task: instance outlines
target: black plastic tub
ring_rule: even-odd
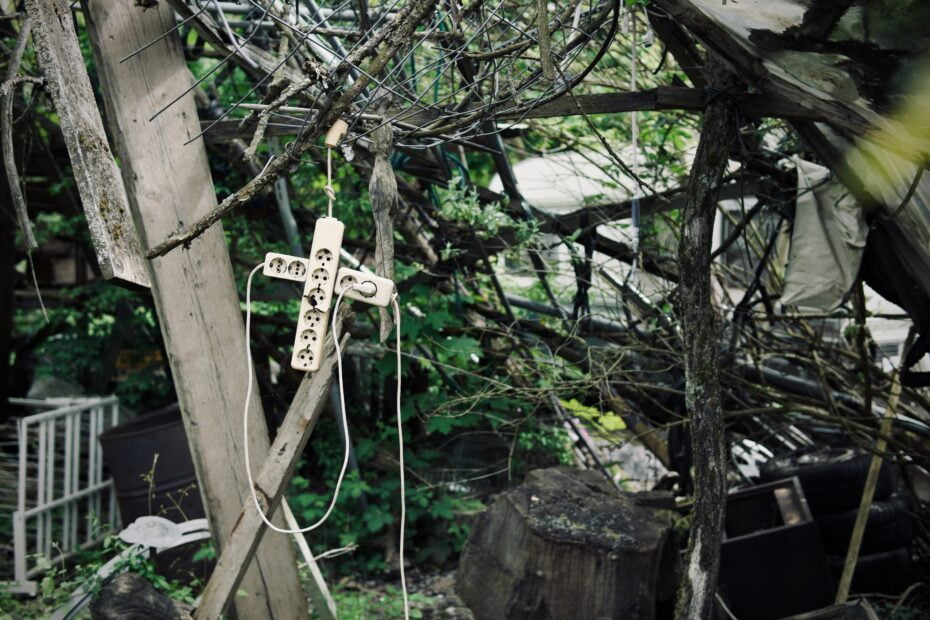
[[[178,404],[169,407],[139,416],[106,431],[99,436],[106,464],[113,480],[121,518],[124,527],[143,515],[161,516],[177,523],[206,516]],[[193,557],[204,541],[182,545],[154,555],[154,561],[159,573],[170,579],[189,583],[195,579],[206,582],[213,567],[213,560],[194,561]]]
[[[205,516],[195,473],[178,405],[139,416],[105,431],[99,438],[106,464],[113,479],[122,522],[126,526],[140,516],[151,515],[161,516],[177,523]]]

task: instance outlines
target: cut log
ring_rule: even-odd
[[[596,472],[561,467],[531,471],[522,485],[499,496],[485,513],[478,518],[463,551],[457,577],[457,592],[479,620],[513,619],[636,618],[647,620],[655,617],[657,602],[668,602],[673,595],[672,570],[675,554],[672,533],[673,512],[655,505],[674,506],[669,495],[664,503],[653,493],[642,503],[635,494],[620,494]]]
[[[92,620],[191,620],[190,606],[174,600],[155,589],[149,581],[135,573],[124,573],[115,578],[102,589],[97,599],[92,604],[90,609]]]

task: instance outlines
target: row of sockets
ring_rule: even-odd
[[[298,325],[291,362],[293,368],[306,371],[318,370],[321,361],[323,341],[329,318],[329,312],[338,264],[338,256],[342,241],[344,225],[334,218],[318,218],[315,227],[309,261],[303,271],[305,284],[299,314]]]
[[[351,299],[383,307],[389,306],[395,290],[394,283],[390,280],[362,271],[342,267],[337,270],[337,276],[332,296],[337,297],[342,294]],[[308,259],[277,253],[267,253],[264,264],[264,275],[271,277],[299,282],[304,282],[306,278]]]

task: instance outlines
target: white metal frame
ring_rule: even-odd
[[[100,541],[106,528],[118,529],[119,517],[111,478],[103,479],[103,454],[98,442],[99,433],[119,423],[121,415],[118,400],[114,397],[60,400],[10,399],[10,403],[46,410],[17,419],[18,469],[17,508],[13,514],[14,572],[12,582],[6,584],[7,591],[35,595],[38,584],[32,579],[44,570],[40,560],[44,557],[54,564]]]

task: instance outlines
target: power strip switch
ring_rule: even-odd
[[[338,268],[338,261],[345,227],[338,219],[326,217],[317,220],[313,236],[313,242],[304,277],[305,286],[299,313],[297,329],[291,363],[292,368],[306,372],[317,370],[320,366],[325,333],[329,319],[329,314]]]
[[[373,274],[347,268],[339,268],[334,291],[335,296],[342,294],[347,298],[377,306],[385,307],[389,306],[394,295],[395,285],[393,281]]]

